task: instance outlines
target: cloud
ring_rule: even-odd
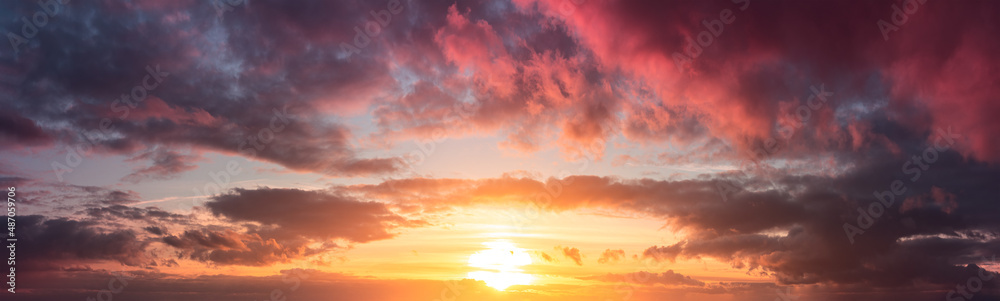
[[[149,221],[153,221],[168,222],[172,224],[184,223],[187,218],[186,216],[161,210],[154,207],[146,208],[139,208],[116,204],[108,206],[87,208],[82,211],[92,218],[113,221],[117,219]]]
[[[533,251],[532,255],[533,254],[534,254],[542,259],[546,262],[553,262],[557,261],[550,255],[544,252],[538,251]]]
[[[18,201],[39,208],[51,209],[54,213],[65,214],[76,213],[93,209],[117,206],[116,211],[127,205],[133,205],[142,199],[138,192],[131,190],[116,189],[109,187],[90,186],[48,182],[37,178],[30,178],[18,177],[16,188],[25,192]]]
[[[5,148],[12,148],[18,146],[39,146],[51,144],[55,139],[52,137],[35,122],[29,119],[10,111],[5,111],[0,114],[0,147]]]
[[[180,237],[176,236],[169,236],[164,238],[164,242],[172,246],[180,248],[188,248],[194,245],[215,249],[229,250],[230,249],[246,249],[247,247],[242,241],[240,235],[232,231],[193,231],[189,230],[184,232]]]
[[[428,12],[441,25],[425,33],[430,41],[415,41],[417,47],[393,49],[393,54],[405,57],[418,56],[430,58],[413,62],[411,69],[422,75],[411,91],[394,101],[380,104],[374,113],[381,131],[378,137],[415,138],[425,139],[433,136],[454,137],[490,133],[504,137],[499,147],[520,152],[532,152],[551,147],[559,147],[568,157],[577,158],[584,155],[599,156],[603,153],[604,139],[611,134],[614,122],[611,114],[617,106],[616,97],[609,87],[603,84],[595,62],[576,49],[571,37],[562,26],[535,27],[542,21],[538,15],[522,14],[509,6],[499,10],[485,10],[476,3],[456,3],[446,7],[427,6],[441,10]],[[411,49],[419,49],[421,53],[412,53]],[[492,11],[483,16],[482,11]],[[527,36],[517,36],[518,31]]]
[[[653,246],[648,248],[644,250],[642,254],[643,258],[650,258],[662,261],[667,260],[671,262],[675,262],[677,258],[681,251],[683,245],[682,243],[678,243],[673,245],[667,246]]]
[[[615,263],[620,261],[625,258],[625,251],[620,249],[616,250],[606,249],[601,255],[597,262],[605,264],[611,263]]]
[[[22,235],[26,243],[41,256],[51,256],[53,266],[64,266],[88,260],[115,261],[132,266],[178,265],[174,259],[186,259],[216,265],[266,266],[303,259],[348,247],[352,244],[393,238],[399,228],[425,226],[427,222],[401,217],[383,203],[362,201],[322,191],[261,188],[252,190],[236,189],[229,193],[217,196],[189,215],[176,214],[153,207],[141,208],[122,204],[133,204],[142,199],[133,193],[88,186],[67,186],[74,190],[46,195],[44,199],[86,200],[75,205],[85,207],[64,217],[26,216],[21,224],[32,229]]]
[[[335,191],[440,210],[485,205],[522,206],[539,194],[554,196],[542,209],[560,211],[595,208],[631,211],[663,219],[668,227],[685,234],[681,241],[665,245],[653,245],[642,253],[644,257],[664,261],[712,258],[729,263],[735,268],[770,275],[782,284],[810,284],[833,283],[892,288],[907,287],[915,280],[943,287],[969,277],[966,266],[985,263],[976,255],[993,253],[998,242],[996,235],[998,212],[989,201],[998,188],[978,184],[1000,179],[1000,170],[988,163],[964,159],[962,154],[954,150],[943,150],[925,172],[901,171],[914,154],[921,154],[926,148],[927,137],[886,125],[875,131],[896,131],[897,146],[874,146],[865,154],[845,154],[840,160],[851,163],[850,167],[829,175],[798,174],[793,167],[758,174],[751,169],[746,177],[731,177],[725,173],[684,180],[624,179],[616,177],[578,176],[544,180],[508,176],[475,180],[418,178],[391,180],[378,184],[335,187]],[[893,197],[892,202],[863,234],[852,236],[844,230],[845,223],[857,224],[859,214],[880,201],[875,194],[890,190],[893,181],[901,181],[906,190],[904,195]],[[731,191],[720,190],[720,182],[735,186]],[[890,272],[905,267],[908,273]],[[572,252],[572,248],[558,248],[564,252]]]
[[[556,249],[561,251],[564,256],[574,261],[578,266],[582,266],[582,256],[579,249],[575,248],[567,247],[556,247]]]
[[[137,161],[148,160],[152,162],[151,166],[138,169],[121,179],[126,182],[135,183],[148,179],[159,180],[164,180],[178,177],[181,173],[198,168],[194,163],[201,159],[200,156],[183,154],[178,152],[165,149],[155,149],[130,158],[129,161]]]
[[[101,230],[96,223],[88,221],[79,221],[62,218],[48,219],[38,215],[29,215],[18,218],[18,246],[30,252],[18,252],[18,262],[19,266],[31,267],[24,270],[38,269],[65,260],[113,260],[128,266],[139,266],[147,264],[152,258],[145,251],[150,242],[141,239],[133,230],[115,230],[109,231]]]
[[[196,1],[79,2],[64,10],[16,52],[0,53],[0,147],[5,155],[64,154],[65,146],[86,148],[88,154],[123,156],[147,163],[123,178],[123,185],[173,178],[193,169],[200,156],[210,152],[280,165],[287,170],[336,177],[369,177],[334,185],[327,191],[264,188],[235,190],[208,200],[209,223],[160,209],[134,207],[142,198],[136,191],[115,187],[52,185],[25,196],[24,204],[57,211],[51,216],[24,216],[25,241],[34,254],[62,262],[116,261],[133,267],[171,262],[148,254],[151,245],[164,245],[178,257],[212,264],[261,266],[301,259],[349,245],[391,239],[402,230],[465,207],[524,204],[540,195],[553,197],[544,210],[614,209],[658,219],[683,235],[678,242],[649,242],[641,256],[665,262],[709,258],[789,284],[816,287],[825,298],[864,293],[878,300],[912,296],[911,291],[946,291],[979,272],[983,255],[999,251],[997,196],[999,111],[1000,41],[995,38],[1000,12],[997,2],[927,2],[897,31],[880,33],[877,22],[893,18],[895,1],[838,2],[513,0],[509,2],[402,1],[405,13],[396,16],[357,54],[341,50],[382,3],[359,1],[294,2],[258,1],[219,16],[213,6]],[[725,168],[686,178],[634,178],[577,174],[542,180],[521,175],[474,179],[409,178],[374,182],[372,177],[397,174],[411,166],[392,146],[413,139],[497,136],[499,148],[528,153],[554,149],[566,159],[590,158],[597,164],[614,147],[614,165],[708,166]],[[657,293],[723,293],[767,291],[770,301],[775,285],[731,283]],[[1,18],[15,21],[40,9],[33,2],[9,2],[0,11]],[[0,181],[9,185],[45,185],[4,165]],[[250,279],[219,277],[167,283],[198,288]],[[858,235],[843,230],[867,214],[879,216]],[[625,254],[608,248],[597,261],[610,264]],[[564,247],[558,250],[582,266],[579,249]],[[905,192],[884,200],[895,180],[904,184]],[[401,296],[401,291],[373,290],[377,300]],[[689,278],[672,272],[654,275],[675,282]],[[65,270],[93,277],[77,265]],[[384,287],[353,279],[361,288]],[[868,209],[891,203],[878,215]],[[955,143],[928,151],[944,139]],[[733,22],[715,21],[728,11]],[[244,298],[220,292],[211,297]]]
[[[59,22],[51,22],[20,51],[10,73],[24,75],[22,84],[0,99],[8,109],[0,118],[4,130],[0,134],[5,146],[45,148],[54,142],[72,146],[96,146],[93,152],[107,154],[130,154],[147,147],[215,152],[279,164],[289,169],[338,176],[361,176],[395,172],[403,165],[401,158],[360,158],[346,125],[325,119],[325,113],[364,112],[370,100],[379,98],[393,82],[387,67],[373,56],[346,59],[326,52],[351,38],[353,26],[362,21],[368,10],[353,11],[356,3],[317,4],[322,11],[338,12],[339,18],[286,18],[290,15],[309,15],[296,5],[263,2],[250,9],[227,15],[226,22],[201,22],[219,19],[213,6],[195,2],[178,3],[144,8],[142,19],[130,13],[134,5],[111,3],[73,6],[57,15]],[[11,18],[36,11],[39,7],[13,3],[3,15]],[[156,177],[170,170],[154,167],[126,180]],[[73,51],[47,51],[39,45],[56,45]],[[129,29],[141,25],[147,29],[141,34]],[[313,26],[345,30],[315,31]],[[249,30],[246,35],[230,35],[224,33]],[[95,15],[105,16],[100,23],[90,20]],[[81,35],[63,33],[71,31],[94,33]],[[250,21],[268,26],[250,26]],[[128,45],[110,42],[128,40]],[[63,110],[73,107],[72,115]],[[249,51],[252,47],[268,51]]]
[[[401,227],[421,226],[424,222],[409,220],[392,212],[383,203],[358,201],[348,197],[319,191],[308,191],[296,189],[264,188],[255,189],[234,189],[231,193],[217,196],[205,205],[214,215],[224,217],[235,222],[257,222],[263,226],[258,232],[270,232],[279,237],[304,237],[318,239],[331,239],[338,238],[360,243],[391,238],[395,235],[389,231]]]
[[[18,288],[30,293],[32,300],[64,300],[81,296],[81,292],[88,292],[83,296],[96,297],[99,291],[93,279],[100,279],[104,288],[110,280],[114,282],[115,287],[124,286],[123,290],[114,296],[135,296],[144,300],[164,301],[185,298],[189,300],[217,300],[228,301],[245,300],[249,297],[267,300],[276,290],[282,296],[312,300],[349,295],[365,300],[407,300],[411,298],[421,300],[439,298],[443,290],[450,296],[449,286],[460,290],[462,297],[475,300],[498,301],[525,300],[556,301],[567,297],[576,300],[600,301],[596,289],[585,286],[572,286],[573,290],[556,296],[538,293],[538,289],[549,288],[542,285],[529,285],[534,291],[498,293],[483,282],[467,279],[452,281],[393,279],[380,279],[325,272],[312,269],[297,268],[282,270],[259,276],[213,274],[197,277],[139,270],[132,270],[122,273],[96,269],[71,271],[30,276],[24,275],[17,279],[25,281]],[[67,289],[45,289],[49,285]],[[122,285],[121,279],[128,283]]]
[[[618,282],[635,283],[643,285],[654,285],[659,284],[669,286],[695,286],[699,287],[707,285],[703,282],[675,272],[672,269],[661,273],[639,272],[623,274],[615,274],[609,273],[604,275],[596,276],[580,277],[580,279],[589,280],[596,280],[606,282]]]
[[[877,127],[891,120],[924,132],[952,126],[968,142],[955,146],[962,154],[990,162],[997,146],[988,133],[1000,124],[986,114],[997,109],[991,99],[997,74],[991,55],[1000,43],[991,38],[993,4],[964,4],[935,10],[943,4],[926,3],[924,22],[910,23],[886,42],[873,24],[892,15],[892,2],[793,4],[712,1],[693,3],[663,3],[652,1],[571,3],[572,13],[563,15],[564,1],[518,0],[504,5],[440,2],[403,3],[406,18],[397,16],[359,53],[343,53],[340,43],[353,43],[355,26],[364,25],[376,3],[352,1],[301,6],[266,1],[251,8],[235,10],[221,21],[213,8],[193,2],[154,6],[111,3],[75,6],[28,43],[9,73],[25,75],[23,86],[1,101],[11,109],[0,120],[11,125],[5,137],[25,142],[22,146],[94,143],[99,153],[128,154],[148,146],[215,152],[278,164],[291,170],[346,177],[360,177],[398,173],[406,167],[405,159],[396,155],[366,156],[371,140],[381,147],[409,139],[495,135],[502,137],[501,147],[526,153],[556,147],[564,157],[601,159],[609,141],[619,136],[643,148],[636,151],[665,163],[740,159],[783,134],[789,123],[798,124],[790,137],[778,139],[782,150],[772,157],[802,161],[811,154],[853,151],[894,141]],[[735,17],[690,64],[675,67],[674,54],[685,53],[706,29],[702,21],[715,21],[724,10]],[[171,74],[130,105],[120,100],[149,73],[146,66]],[[370,113],[375,127],[356,138],[357,125],[324,117]],[[813,99],[815,87],[834,94],[818,108],[809,110],[809,120],[796,121],[797,110]],[[845,30],[786,24],[814,24],[815,20],[843,23]],[[663,142],[691,151],[686,154],[656,153]],[[91,136],[106,117],[112,124],[107,132]],[[11,19],[15,12],[35,10],[33,6],[12,3]],[[40,45],[61,45],[72,52],[47,51]],[[98,33],[92,36],[60,34],[74,30]],[[143,35],[130,30],[139,23],[148,28]],[[108,16],[104,22],[89,22],[92,15]],[[950,45],[932,49],[918,47],[927,43]],[[336,12],[325,18],[314,17],[316,11]],[[142,8],[144,18],[123,12]],[[128,46],[109,42],[129,40]],[[982,12],[968,19],[969,11]]]
[[[16,187],[22,184],[30,181],[30,179],[23,177],[18,176],[0,175],[0,186],[12,187]]]
[[[157,235],[161,235],[165,234],[165,230],[163,228],[154,226],[150,226],[148,227],[144,227],[143,230],[145,230],[151,234]]]
[[[320,191],[260,188],[255,190],[235,190],[229,194],[219,195],[205,205],[209,212],[198,208],[190,215],[176,214],[153,207],[143,208],[123,205],[137,202],[140,198],[125,192],[94,187],[72,186],[77,190],[62,194],[57,193],[44,197],[93,200],[76,205],[85,207],[67,217],[26,216],[18,219],[19,225],[31,229],[18,234],[35,255],[52,259],[47,263],[56,267],[89,261],[116,261],[132,266],[178,265],[173,259],[187,259],[217,265],[265,266],[300,259],[347,247],[351,244],[392,238],[396,228],[423,226],[425,222],[403,218],[381,203],[358,201]]]
[[[203,229],[201,230],[188,230],[178,236],[165,236],[161,239],[165,244],[181,250],[181,257],[214,264],[221,265],[266,266],[278,263],[284,263],[294,259],[300,259],[307,256],[336,248],[335,244],[326,244],[317,249],[305,247],[306,241],[283,239],[279,241],[273,238],[264,238],[255,234],[243,234],[230,230],[224,230],[216,231]]]
[[[978,68],[983,63],[993,67],[996,59],[985,54],[1000,49],[1000,44],[984,29],[996,26],[994,4],[984,7],[973,4],[953,6],[932,3],[920,6],[921,14],[909,18],[923,22],[908,23],[886,40],[876,26],[879,20],[887,20],[893,13],[893,2],[797,4],[744,1],[718,1],[671,3],[650,1],[566,3],[558,0],[512,1],[525,11],[539,11],[566,27],[578,39],[579,47],[591,50],[603,67],[622,71],[632,78],[641,78],[639,96],[654,94],[652,102],[628,103],[624,119],[629,137],[688,143],[695,142],[690,133],[700,131],[723,139],[741,150],[751,150],[776,135],[782,124],[794,120],[795,110],[809,100],[809,88],[822,84],[835,95],[811,113],[804,128],[798,128],[789,144],[795,151],[782,153],[780,157],[796,157],[804,151],[842,150],[867,143],[871,137],[865,126],[882,118],[850,107],[859,106],[885,110],[891,115],[906,118],[908,126],[929,130],[951,126],[968,135],[971,144],[962,145],[962,153],[984,160],[996,159],[985,151],[997,145],[985,140],[987,129],[1000,125],[983,115],[995,108],[990,95],[995,95],[996,67]],[[842,25],[836,29],[788,24],[810,24],[818,19]],[[716,22],[726,13],[733,18],[729,23]],[[705,25],[712,23],[719,33],[714,36]],[[871,97],[889,100],[888,104],[871,101]],[[992,12],[980,15],[972,12],[985,9]],[[927,44],[942,45],[934,48],[918,47]],[[692,60],[675,60],[680,55]],[[709,43],[697,44],[699,37]]]
[[[957,147],[964,153],[989,161],[992,145],[980,129],[997,124],[978,112],[991,112],[989,83],[996,72],[972,66],[991,66],[988,54],[1000,44],[984,38],[991,18],[962,19],[967,6],[935,11],[925,22],[898,32],[898,37],[886,42],[870,25],[892,13],[889,2],[866,3],[859,18],[854,5],[839,3],[783,6],[759,2],[746,9],[732,2],[674,3],[639,2],[574,4],[574,14],[559,14],[560,1],[513,1],[513,5],[486,9],[480,3],[406,3],[404,10],[414,17],[393,19],[365,51],[348,55],[337,53],[340,43],[354,39],[352,28],[366,21],[368,3],[327,3],[308,8],[267,2],[228,15],[228,21],[198,23],[194,20],[217,18],[215,10],[193,3],[181,3],[143,11],[159,22],[148,25],[162,40],[120,29],[142,22],[116,4],[80,6],[46,28],[66,27],[104,33],[94,43],[72,35],[39,35],[38,42],[75,49],[67,53],[38,51],[21,59],[36,63],[15,65],[41,75],[29,78],[17,97],[38,97],[35,104],[8,101],[13,113],[6,118],[21,138],[39,137],[71,144],[92,140],[100,152],[127,153],[148,145],[225,153],[278,164],[293,170],[352,177],[394,173],[407,165],[401,157],[362,157],[351,126],[323,119],[323,114],[372,112],[378,131],[369,138],[391,140],[494,133],[505,137],[501,147],[530,152],[557,146],[567,158],[602,157],[608,139],[620,135],[643,146],[663,142],[707,148],[725,158],[750,150],[773,138],[811,96],[811,87],[822,87],[834,93],[783,146],[781,157],[797,158],[809,151],[843,151],[882,141],[870,126],[895,115],[932,123],[907,122],[926,131],[951,125],[970,142]],[[692,64],[679,71],[671,57],[684,51],[703,29],[701,21],[729,9],[736,18]],[[146,65],[158,65],[170,75],[133,107],[112,102],[144,79]],[[937,51],[911,49],[920,30],[963,32],[935,39],[953,46]],[[873,20],[846,23],[848,31],[785,25],[816,20]],[[110,133],[88,137],[78,134],[98,129],[104,117],[113,121]],[[114,15],[108,22],[86,22],[86,13]],[[317,10],[338,12],[327,19],[307,17]],[[700,152],[669,161],[707,160]],[[942,107],[959,95],[972,97],[960,105]],[[858,99],[888,98],[889,104],[865,104]],[[133,40],[131,47],[110,46],[110,40]],[[56,109],[68,105],[82,109],[68,116]],[[954,75],[913,78],[908,74],[943,73]],[[396,80],[401,71],[412,73],[413,81]],[[940,82],[931,89],[913,89],[924,82]],[[86,57],[97,57],[111,64],[93,64]],[[803,43],[811,37],[825,37],[820,43]],[[119,55],[144,48],[142,55]],[[646,11],[665,11],[669,19]],[[340,28],[319,33],[315,28]],[[686,18],[690,12],[705,18]]]

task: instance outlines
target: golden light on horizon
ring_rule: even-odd
[[[525,285],[529,284],[534,280],[534,276],[524,273],[519,267],[531,264],[531,257],[525,250],[517,247],[513,242],[503,240],[482,243],[489,249],[477,252],[469,256],[468,264],[470,267],[479,269],[481,270],[469,272],[467,276],[469,278],[486,282],[486,285],[502,291],[513,285]]]

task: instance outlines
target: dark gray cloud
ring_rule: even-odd
[[[92,218],[112,221],[116,219],[168,222],[172,224],[176,224],[188,218],[184,215],[173,213],[161,210],[154,207],[148,208],[140,208],[122,205],[111,205],[107,206],[86,208],[84,212]]]
[[[185,171],[193,170],[197,167],[194,163],[201,158],[196,155],[189,155],[165,149],[156,149],[133,157],[128,161],[141,161],[146,160],[151,161],[151,165],[147,167],[141,168],[126,176],[122,180],[127,182],[136,183],[147,179],[160,180],[175,178]]]
[[[7,55],[9,71],[23,80],[0,100],[8,108],[0,117],[0,137],[5,147],[44,146],[56,141],[73,145],[95,145],[100,153],[133,153],[149,146],[161,146],[171,153],[173,148],[188,148],[240,155],[277,164],[296,170],[343,176],[367,175],[392,172],[403,166],[398,158],[361,158],[356,155],[349,130],[340,123],[326,121],[325,115],[364,108],[376,92],[394,83],[383,64],[370,54],[348,59],[338,56],[337,44],[350,39],[354,25],[363,21],[367,10],[358,11],[357,3],[335,2],[292,5],[278,1],[259,1],[250,9],[238,9],[220,18],[210,3],[182,2],[171,4],[134,3],[68,4],[15,55]],[[39,7],[34,3],[4,3],[4,20],[18,20],[20,16],[31,16]],[[167,176],[172,171],[160,164],[126,178],[130,181]],[[307,12],[326,11],[323,18],[306,18]]]
[[[146,255],[145,250],[150,242],[142,239],[132,230],[102,230],[96,222],[71,220],[63,218],[49,219],[36,215],[30,215],[18,218],[18,244],[23,252],[18,252],[19,267],[24,267],[25,272],[35,269],[47,269],[49,265],[57,264],[62,261],[97,260],[113,260],[129,266],[142,266],[149,263],[151,259]]]
[[[238,233],[232,230],[214,230],[202,229],[200,230],[188,230],[177,236],[164,236],[162,240],[165,244],[180,250],[181,257],[219,265],[231,265],[264,266],[287,261],[320,252],[336,248],[336,244],[326,244],[322,250],[307,249],[304,245],[307,241],[282,239],[280,242],[272,238],[263,238],[257,235]]]
[[[355,242],[366,242],[390,238],[395,235],[391,232],[394,228],[423,225],[423,221],[412,221],[393,213],[384,203],[359,201],[351,198],[321,191],[309,191],[294,189],[281,189],[261,188],[252,190],[236,189],[231,193],[218,196],[204,205],[215,215],[228,218],[234,222],[255,222],[263,226],[255,231],[271,233],[280,237],[304,237],[320,239],[340,238]]]
[[[9,111],[0,112],[0,147],[6,148],[10,148],[18,146],[33,146],[46,145],[51,143],[55,140],[33,121],[22,116],[17,115],[13,112]]]

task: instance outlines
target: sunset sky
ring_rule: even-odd
[[[6,243],[17,242],[3,273],[17,267],[0,300],[509,300],[709,300],[1000,300],[1000,68],[1000,1],[833,1],[409,0],[268,1],[264,0],[0,1],[0,20],[8,42],[0,46],[0,185],[8,193]]]

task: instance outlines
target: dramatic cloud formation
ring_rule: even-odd
[[[328,26],[349,28],[354,20],[329,16],[314,20],[295,18],[287,19],[281,14],[263,13],[280,11],[292,14],[305,8],[296,5],[260,2],[258,10],[249,10],[240,16],[232,14],[228,20],[218,19],[211,5],[190,2],[159,6],[115,4],[69,6],[36,36],[29,45],[21,45],[14,68],[30,78],[2,101],[12,108],[0,120],[5,124],[3,137],[22,146],[44,145],[55,136],[68,143],[94,145],[102,152],[127,153],[141,150],[148,145],[187,146],[274,162],[296,170],[314,171],[336,175],[353,175],[388,172],[400,167],[400,160],[392,158],[356,158],[350,143],[350,130],[341,124],[322,122],[315,108],[326,107],[328,111],[354,106],[360,97],[390,83],[384,68],[370,68],[372,60],[346,59],[323,61],[324,51],[307,49],[318,41],[289,32]],[[248,20],[263,22],[257,30],[276,30],[273,34],[247,35],[227,35]],[[327,3],[323,10],[337,11],[353,17],[355,13],[338,7],[354,7],[350,2]],[[12,4],[10,13],[31,15],[38,5]],[[284,46],[262,53],[241,51],[272,43]],[[135,9],[150,15],[141,21],[127,14]],[[67,52],[49,52],[41,45],[57,45]],[[340,41],[339,33],[325,38],[331,47]],[[350,68],[357,72],[326,73],[321,70]],[[239,66],[246,63],[271,65],[265,68]],[[144,32],[121,30],[142,25]],[[95,18],[95,13],[117,15],[110,18]],[[250,113],[266,109],[265,115]],[[32,102],[17,101],[25,98],[36,99]],[[111,41],[130,41],[128,45]],[[53,30],[57,27],[73,31]],[[263,15],[249,16],[257,11]]]
[[[1000,118],[1000,38],[1000,3],[992,1],[518,0],[161,1],[147,0],[81,3],[44,0],[0,2],[8,42],[0,52],[0,182],[8,191],[8,237],[17,237],[18,294],[32,300],[61,300],[102,293],[108,279],[120,279],[125,291],[110,288],[102,299],[191,300],[283,299],[312,299],[342,296],[366,300],[674,300],[970,300],[997,299],[1000,244]],[[484,245],[507,248],[496,252],[473,269],[468,259]]]
[[[838,176],[787,176],[773,179],[774,183],[761,181],[742,183],[747,188],[733,192],[725,202],[717,189],[720,179],[673,181],[633,180],[580,176],[545,182],[513,177],[480,180],[434,179],[411,179],[371,186],[354,186],[349,189],[365,192],[374,197],[412,202],[427,201],[429,206],[444,204],[460,205],[491,204],[503,200],[511,207],[532,200],[533,195],[555,189],[563,191],[547,208],[561,210],[588,207],[622,208],[666,218],[673,227],[690,232],[688,240],[674,245],[648,248],[642,256],[663,260],[709,257],[732,263],[733,267],[772,274],[783,283],[813,283],[834,282],[897,286],[917,280],[940,284],[956,283],[977,270],[956,266],[983,262],[979,256],[997,251],[997,213],[987,195],[998,193],[997,188],[984,186],[967,178],[1000,180],[1000,170],[977,163],[964,161],[958,153],[946,152],[934,163],[934,170],[911,182],[912,177],[898,173],[899,166],[906,166],[904,159],[870,158],[870,162]],[[895,179],[908,184],[905,196],[885,196]],[[561,252],[579,264],[579,249],[564,247]],[[866,219],[874,219],[862,232],[850,231],[848,225],[857,226]],[[912,271],[901,275],[894,267],[910,266]],[[930,187],[910,183],[937,183]]]
[[[966,3],[954,5],[943,3],[897,3],[886,1],[864,2],[791,3],[744,1],[668,2],[646,1],[595,1],[569,7],[573,12],[566,15],[563,1],[513,1],[525,9],[535,7],[566,24],[607,68],[618,68],[645,79],[643,85],[662,100],[661,104],[641,106],[643,110],[630,114],[624,122],[635,126],[625,133],[648,139],[657,137],[640,134],[644,128],[668,138],[678,131],[688,121],[675,115],[679,110],[697,116],[697,122],[711,133],[749,150],[788,132],[791,123],[809,123],[789,142],[799,149],[812,145],[814,150],[855,149],[880,137],[866,129],[871,128],[870,109],[884,109],[899,115],[907,126],[926,131],[949,126],[966,135],[971,143],[961,147],[964,154],[991,161],[996,159],[988,150],[997,146],[988,133],[997,123],[986,116],[996,110],[991,82],[997,79],[996,58],[984,55],[1000,49],[1000,42],[992,38],[997,12],[995,4]],[[906,26],[886,34],[879,30],[878,22],[895,18]],[[812,87],[823,87],[833,95],[819,103],[806,96]],[[832,26],[788,26],[788,24],[819,24]],[[907,6],[905,13],[896,13],[900,6]],[[955,105],[954,98],[963,98],[962,105]]]

